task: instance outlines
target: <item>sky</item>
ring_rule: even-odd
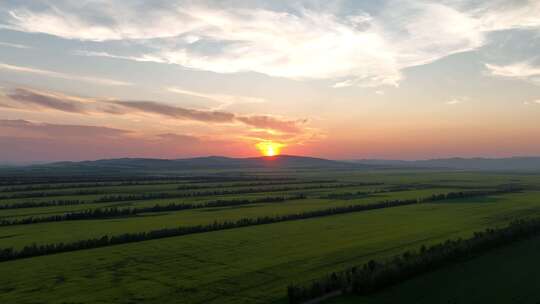
[[[130,157],[179,158],[214,155],[244,157],[279,153],[341,159],[421,159],[455,157],[499,157],[540,155],[540,0],[444,0],[438,1],[404,0],[350,1],[202,0],[197,1],[45,0],[2,0],[0,4],[0,163],[19,163]]]

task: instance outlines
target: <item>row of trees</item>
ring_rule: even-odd
[[[80,212],[72,212],[64,214],[41,217],[32,217],[13,219],[6,219],[0,220],[0,226],[17,225],[31,224],[49,222],[96,219],[125,217],[134,216],[139,214],[146,213],[174,211],[218,207],[226,207],[262,203],[279,203],[287,201],[306,199],[306,194],[297,194],[289,196],[265,197],[253,199],[244,199],[218,200],[195,204],[191,203],[183,203],[179,204],[173,203],[165,205],[156,205],[147,207],[135,208],[119,208],[115,207],[109,208],[102,208],[85,210]]]
[[[201,189],[224,188],[251,187],[264,186],[286,185],[303,184],[317,184],[334,183],[338,180],[296,180],[294,181],[276,181],[256,182],[242,183],[226,184],[222,184],[214,185],[216,184],[202,185],[193,185],[189,184],[185,185],[181,185],[176,188],[178,190],[196,190]]]
[[[506,244],[540,234],[540,218],[532,220],[521,220],[510,223],[507,227],[495,229],[487,229],[481,232],[476,232],[471,238],[465,239],[449,240],[429,247],[423,246],[417,251],[407,251],[402,254],[383,262],[372,260],[358,267],[353,267],[341,272],[334,272],[305,286],[291,285],[287,288],[288,299],[291,304],[301,303],[338,292],[365,295],[418,275],[463,259],[468,258]]]
[[[366,197],[372,194],[376,193],[376,191],[358,191],[354,192],[349,192],[331,193],[320,196],[320,198],[325,199],[326,199],[348,200],[362,197]]]
[[[21,186],[25,187],[33,185],[40,186],[44,186],[56,184],[96,183],[116,182],[125,183],[174,180],[175,181],[185,181],[193,183],[220,182],[250,181],[293,180],[297,178],[285,176],[268,176],[270,177],[251,175],[205,175],[183,176],[147,176],[143,175],[139,176],[128,175],[76,175],[70,176],[66,175],[58,176],[48,176],[24,175],[16,176],[10,175],[8,176],[0,176],[0,186],[16,187]]]
[[[4,193],[15,192],[33,191],[48,190],[55,190],[75,188],[88,188],[108,186],[116,186],[122,184],[118,182],[105,183],[107,182],[101,182],[99,183],[84,183],[50,184],[43,184],[33,185],[17,186],[5,187],[0,190],[0,192]]]
[[[204,185],[201,183],[194,183],[196,184],[189,183],[181,185],[176,188],[178,190],[198,190],[203,189],[226,188],[244,187],[265,186],[285,185],[302,184],[320,184],[337,182],[334,180],[319,180],[321,181],[314,180],[302,181],[269,181],[227,184],[212,184]],[[32,198],[65,196],[88,195],[106,194],[108,191],[101,189],[75,189],[71,191],[58,191],[36,192],[23,192],[0,195],[0,199],[9,199]],[[148,183],[143,183],[138,182],[129,185],[148,185]],[[126,185],[124,184],[116,184],[116,186],[121,185]]]
[[[75,200],[51,200],[49,201],[34,202],[30,201],[29,202],[13,203],[0,205],[0,210],[11,209],[30,208],[43,207],[58,206],[77,205],[91,203],[91,201]]]
[[[0,177],[0,186],[23,186],[36,185],[43,186],[53,184],[64,184],[87,183],[123,182],[138,181],[152,181],[175,180],[192,180],[196,177],[188,176],[155,176],[111,175],[71,175],[52,176],[44,175],[40,176],[32,174],[33,175],[25,175]]]
[[[42,245],[36,245],[26,246],[20,250],[9,248],[0,250],[0,261],[50,254],[61,252],[78,250],[134,242],[167,237],[179,236],[189,234],[236,228],[248,226],[267,224],[318,217],[328,216],[347,213],[409,205],[424,202],[430,199],[411,199],[409,200],[396,200],[367,204],[336,207],[326,209],[309,211],[293,214],[240,219],[236,221],[215,222],[207,225],[200,225],[188,227],[168,228],[148,232],[132,233],[128,233],[116,236],[97,238],[69,243],[62,243]],[[497,190],[489,193],[465,192],[459,195],[463,197],[483,195],[488,195],[494,193],[501,193],[505,190]],[[451,193],[450,197],[455,197]]]
[[[12,203],[0,205],[0,210],[7,209],[29,208],[58,206],[75,205],[95,203],[105,203],[127,201],[135,201],[156,199],[177,198],[184,198],[206,196],[243,194],[254,193],[289,191],[311,189],[318,189],[334,187],[347,187],[351,184],[339,184],[337,185],[313,185],[302,187],[287,187],[255,188],[252,187],[248,188],[224,190],[204,191],[200,191],[184,193],[152,193],[130,194],[107,195],[93,200],[64,200],[60,199],[45,201],[32,201],[16,203]]]
[[[47,190],[45,191],[54,190],[72,189],[89,188],[113,187],[115,186],[129,186],[152,185],[177,184],[189,184],[191,183],[186,183],[174,179],[168,180],[148,181],[135,181],[113,182],[87,183],[74,183],[52,184],[43,184],[20,186],[16,186],[1,188],[0,191],[2,193],[21,192],[34,191]],[[66,192],[57,192],[60,193],[68,193]]]
[[[33,198],[51,197],[64,196],[88,195],[106,194],[105,190],[89,190],[80,189],[74,190],[68,192],[62,191],[58,191],[36,192],[27,192],[13,193],[4,195],[0,195],[0,200],[5,199],[10,199]]]
[[[96,188],[100,187],[123,186],[155,185],[166,184],[170,183],[178,184],[186,182],[177,178],[166,178],[168,179],[148,180],[121,181],[101,182],[96,182],[74,183],[64,183],[56,184],[52,183],[46,184],[36,184],[13,186],[8,187],[0,188],[0,192],[4,193],[15,192],[33,191],[46,190],[56,190],[76,188]]]
[[[334,184],[330,185],[322,184],[303,186],[266,187],[255,187],[236,189],[218,189],[214,190],[176,193],[153,193],[131,194],[126,194],[110,195],[104,196],[93,201],[96,203],[143,200],[172,198],[184,198],[205,196],[228,195],[244,194],[287,191],[298,191],[315,189],[341,188],[358,186],[358,183],[346,183],[342,184]]]
[[[477,190],[469,191],[451,192],[443,194],[434,194],[423,201],[433,202],[438,201],[444,200],[461,199],[472,197],[492,195],[508,193],[517,192],[522,191],[522,189],[517,187],[504,187],[494,190]]]
[[[374,194],[387,193],[391,192],[408,191],[413,190],[416,188],[404,187],[389,187],[389,188],[370,190],[372,191],[362,191],[348,192],[330,193],[319,197],[325,199],[338,199],[347,200],[361,197],[365,197]]]

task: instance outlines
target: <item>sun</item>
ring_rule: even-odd
[[[266,141],[264,142],[260,142],[256,144],[256,148],[260,151],[262,155],[267,156],[275,156],[280,154],[281,150],[281,148],[285,146],[284,144],[270,141]]]

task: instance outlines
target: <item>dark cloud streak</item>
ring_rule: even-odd
[[[149,101],[119,101],[114,103],[120,105],[121,105],[127,108],[136,110],[145,113],[151,113],[170,117],[174,118],[208,122],[226,123],[234,121],[235,115],[227,112],[213,111],[208,111],[189,109],[167,105]]]
[[[161,157],[174,158],[180,156],[194,156],[204,153],[211,145],[215,149],[226,146],[222,143],[217,144],[211,140],[203,140],[192,135],[176,134],[164,134],[150,135],[138,134],[132,131],[100,126],[74,125],[67,125],[33,122],[25,120],[0,120],[0,160],[12,162],[45,161],[78,160],[121,157]]]
[[[306,121],[296,120],[288,120],[268,115],[239,115],[231,112],[191,109],[169,105],[152,101],[134,101],[112,100],[87,99],[50,92],[43,92],[35,90],[23,88],[18,88],[6,94],[10,99],[16,102],[16,104],[0,104],[0,107],[8,108],[31,109],[37,108],[50,109],[71,113],[85,114],[98,113],[116,115],[123,115],[136,113],[141,114],[151,114],[163,116],[181,120],[188,120],[211,123],[234,123],[239,122],[258,129],[269,129],[285,133],[298,133],[302,132],[301,126]]]
[[[49,108],[66,112],[75,113],[85,113],[84,109],[81,104],[75,102],[65,97],[54,95],[41,93],[36,91],[21,88],[17,88],[12,92],[8,93],[7,96],[12,99],[21,103],[25,103],[43,108]]]

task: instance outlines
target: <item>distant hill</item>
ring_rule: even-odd
[[[354,160],[353,163],[358,164],[399,168],[421,168],[467,170],[490,171],[540,171],[540,157],[512,157],[510,158],[457,158],[437,159],[412,161],[394,160],[375,160],[371,159],[365,160]]]
[[[107,159],[92,161],[70,162],[58,162],[34,167],[44,167],[60,169],[107,169],[130,170],[182,170],[205,169],[230,169],[253,168],[300,168],[329,167],[340,168],[355,166],[362,167],[362,165],[319,158],[285,155],[278,155],[280,156],[266,157],[234,158],[215,156],[180,159],[171,159],[131,158]]]
[[[272,157],[235,158],[216,156],[176,159],[129,158],[106,159],[91,161],[69,162],[61,162],[33,165],[0,167],[1,173],[5,175],[21,173],[44,174],[87,174],[91,175],[100,174],[151,172],[155,173],[176,171],[226,169],[230,170],[241,169],[273,168],[282,169],[319,168],[346,169],[432,169],[486,171],[540,171],[540,157],[486,158],[455,158],[412,161],[367,159],[347,161],[339,161],[320,158],[286,155],[281,155]]]

